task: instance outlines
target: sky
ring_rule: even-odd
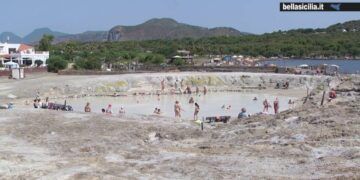
[[[297,28],[323,28],[333,24],[350,20],[360,20],[360,12],[279,12],[279,6],[280,0],[8,0],[1,3],[2,15],[0,18],[0,32],[9,31],[22,36],[26,35],[37,28],[48,27],[57,31],[69,33],[78,33],[90,30],[108,30],[117,25],[136,25],[152,18],[172,18],[180,22],[195,25],[206,27],[232,27],[244,32],[248,32],[258,34],[280,30],[285,30]],[[360,2],[360,0],[346,0],[346,2]],[[332,2],[340,2],[344,0],[332,0]],[[315,2],[319,0],[307,0],[313,2]],[[287,3],[295,0],[286,0]],[[305,0],[296,0],[296,2],[300,2]]]

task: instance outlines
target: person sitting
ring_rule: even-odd
[[[154,112],[153,113],[157,115],[160,115],[161,113],[161,112],[160,108],[155,108]]]
[[[187,94],[191,94],[192,92],[190,87],[188,86],[187,86],[184,93]]]
[[[156,114],[160,115],[162,113],[160,108],[159,107]]]
[[[90,104],[91,103],[87,102],[85,107],[84,110],[86,112],[91,112],[91,109]]]
[[[124,107],[121,107],[119,111],[119,114],[125,114],[126,111],[125,111]]]
[[[106,110],[106,114],[112,114],[112,106],[113,105],[109,104]]]
[[[331,99],[335,99],[336,97],[336,93],[334,89],[332,89],[329,93],[329,98]]]
[[[221,106],[221,109],[225,109],[226,105],[225,104]]]
[[[288,89],[289,87],[289,82],[287,80],[283,86],[283,89]]]
[[[49,103],[49,99],[47,96],[45,102],[41,103],[41,108],[44,109],[48,109]]]
[[[34,108],[39,108],[40,107],[39,102],[37,99],[35,99],[33,104]]]
[[[280,88],[280,84],[281,83],[277,82],[275,88],[275,89],[279,89]]]
[[[244,108],[242,108],[240,113],[238,115],[238,119],[249,117],[248,116],[246,112],[246,109]]]
[[[189,104],[193,104],[194,102],[194,98],[192,96],[189,100]]]
[[[227,110],[231,110],[231,105],[230,105],[225,109]]]

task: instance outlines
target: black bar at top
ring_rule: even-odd
[[[281,2],[280,5],[280,11],[328,11],[360,11],[360,1],[359,3],[339,2]]]

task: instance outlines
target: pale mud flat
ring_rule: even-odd
[[[190,121],[182,121],[171,118],[145,115],[121,117],[115,116],[107,116],[94,113],[62,112],[32,109],[20,105],[11,110],[0,110],[0,179],[237,179],[244,178],[297,179],[360,178],[360,99],[359,92],[353,91],[360,88],[360,77],[354,77],[349,81],[340,82],[338,89],[349,90],[349,93],[341,93],[335,101],[325,103],[324,107],[319,105],[321,95],[316,95],[305,104],[277,115],[266,115],[256,116],[242,120],[233,120],[227,124],[205,125],[205,130],[201,131],[199,126]],[[51,83],[57,83],[62,86],[61,82],[70,77],[48,76],[49,81],[41,81],[45,88]],[[12,94],[26,98],[31,98],[32,94],[19,89]],[[11,83],[13,87],[23,88],[30,84],[26,81]],[[11,82],[4,80],[0,85]],[[81,76],[79,82],[85,81]]]

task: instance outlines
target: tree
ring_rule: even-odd
[[[51,44],[54,38],[54,36],[50,35],[43,35],[43,36],[39,43],[39,50],[42,51],[49,51],[51,48]]]
[[[50,72],[56,72],[56,73],[60,70],[66,69],[68,64],[68,61],[65,60],[59,56],[54,56],[50,57],[47,61],[47,65],[49,73]]]
[[[78,46],[78,44],[76,42],[72,41],[68,42],[65,44],[64,53],[64,57],[67,59],[65,60],[73,61],[75,56],[75,52]]]

